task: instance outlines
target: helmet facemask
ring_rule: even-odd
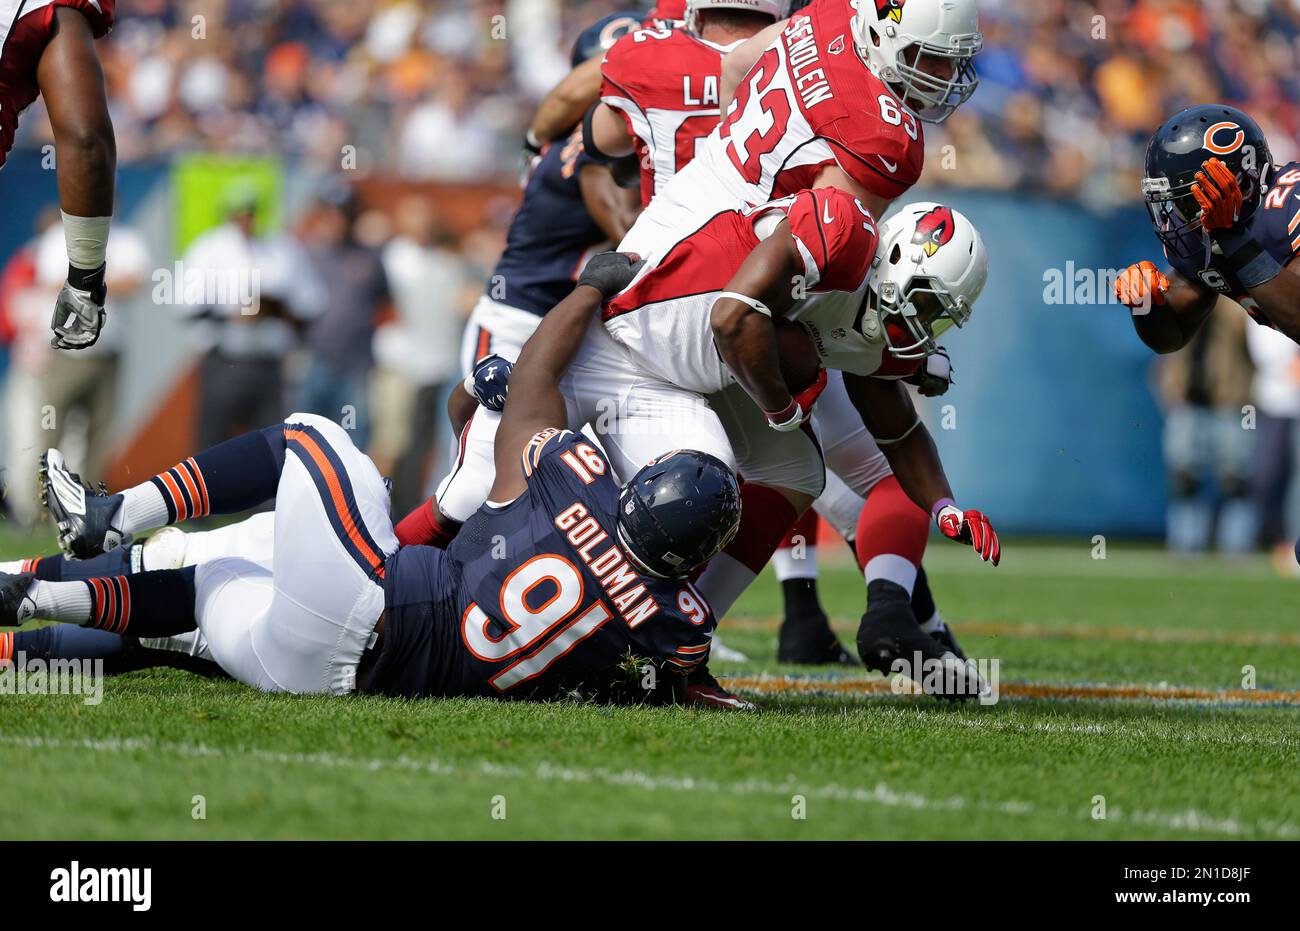
[[[1168,177],[1147,177],[1142,180],[1142,192],[1154,231],[1169,257],[1197,262],[1205,268],[1210,264],[1213,242],[1202,224],[1202,211],[1191,191],[1194,181],[1173,185]],[[1235,176],[1242,191],[1243,210],[1240,221],[1248,220],[1258,205],[1260,186],[1258,178],[1252,172],[1234,171]]]
[[[893,86],[898,97],[914,110],[923,122],[941,123],[972,96],[980,81],[974,70],[973,57],[982,49],[982,36],[978,35],[955,48],[941,48],[918,41],[899,50],[894,66],[882,70],[881,78]],[[952,64],[951,76],[945,79],[929,73],[923,66],[925,57],[950,60]]]
[[[893,280],[882,281],[878,289],[870,289],[871,302],[878,315],[887,349],[895,358],[906,360],[924,359],[938,350],[937,339],[953,326],[962,327],[970,317],[971,309],[963,297],[954,297],[942,282],[917,274],[902,285]]]

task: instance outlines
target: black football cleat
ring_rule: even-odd
[[[26,572],[17,574],[0,573],[0,627],[19,627],[35,617],[35,601],[28,593],[35,578],[34,573]]]
[[[701,668],[689,673],[682,703],[689,705],[699,705],[729,710],[758,711],[757,705],[727,691],[706,668]]]
[[[851,654],[844,648],[831,628],[827,616],[820,613],[803,617],[787,617],[779,629],[777,662],[809,665],[857,665]]]
[[[76,473],[67,469],[60,451],[51,447],[41,458],[39,477],[41,499],[57,528],[60,547],[72,558],[86,559],[118,548],[131,538],[111,523],[123,502],[123,494],[109,494],[103,485],[93,488]]]
[[[902,586],[877,579],[870,584],[868,592],[868,608],[862,618],[857,637],[858,654],[866,666],[889,677],[900,673],[915,682],[925,694],[952,699],[969,699],[978,697],[983,685],[971,667],[929,634],[922,631],[912,613],[908,596]]]
[[[968,658],[959,645],[951,628],[941,619],[920,625],[920,629],[927,633],[939,643],[942,647],[955,655],[960,659],[964,661]]]

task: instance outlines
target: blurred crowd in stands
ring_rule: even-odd
[[[131,0],[120,5],[118,28],[100,45],[111,90],[120,157],[125,161],[158,158],[185,151],[284,153],[326,168],[337,167],[344,146],[355,146],[359,167],[435,181],[508,179],[517,166],[520,135],[534,105],[567,69],[568,45],[580,29],[607,11],[641,5],[635,0],[205,0]],[[971,102],[943,126],[928,130],[929,183],[969,187],[1026,189],[1103,204],[1137,199],[1136,171],[1147,137],[1166,115],[1189,103],[1217,99],[1243,106],[1259,120],[1283,162],[1300,152],[1300,2],[1282,0],[982,0],[979,11],[987,45],[976,63],[983,84]],[[19,144],[40,144],[35,128]]]

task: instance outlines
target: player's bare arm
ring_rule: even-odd
[[[759,244],[744,261],[712,308],[710,319],[714,340],[724,361],[740,383],[765,413],[782,412],[795,403],[792,392],[781,375],[779,353],[773,315],[783,316],[795,303],[793,283],[805,269],[787,222],[782,220],[773,234]]]
[[[725,55],[722,60],[722,66],[720,88],[720,112],[725,115],[730,108],[736,89],[744,77],[759,59],[766,48],[775,41],[789,19],[783,19],[768,26]]]
[[[548,93],[539,106],[537,113],[527,132],[527,141],[537,148],[562,137],[582,119],[583,115],[599,98],[601,82],[601,58],[592,58],[577,66]]]
[[[57,149],[57,181],[70,262],[68,280],[57,300],[52,324],[55,348],[78,349],[93,345],[103,324],[105,295],[104,262],[114,199],[116,149],[101,67],[95,51],[91,25],[80,11],[62,6],[54,11],[54,32],[37,65],[37,81],[46,104]]]
[[[609,158],[625,157],[633,152],[633,139],[623,118],[607,104],[600,102],[591,109],[590,128],[590,138],[584,140],[598,152]]]
[[[1262,312],[1275,327],[1295,342],[1300,343],[1300,256],[1291,260],[1276,276],[1261,284],[1247,289],[1250,297],[1254,299]]]
[[[1116,279],[1115,292],[1118,300],[1133,310],[1133,323],[1138,336],[1155,352],[1164,354],[1177,351],[1188,343],[1217,303],[1219,295],[1204,286],[1186,279],[1174,272],[1167,276],[1148,260],[1130,266]]]
[[[581,168],[579,180],[583,201],[592,218],[613,244],[620,242],[634,223],[641,210],[639,190],[621,187],[615,180],[607,167],[597,164],[587,164]]]
[[[844,380],[845,390],[888,461],[905,493],[918,505],[932,514],[942,533],[955,541],[971,545],[983,560],[999,565],[1001,544],[987,518],[979,511],[958,509],[933,439],[915,409],[902,381],[846,374]]]
[[[541,430],[567,425],[566,405],[559,384],[582,343],[585,332],[607,296],[617,292],[631,280],[637,266],[627,254],[610,252],[597,255],[589,263],[573,292],[546,315],[534,334],[525,344],[510,376],[510,391],[497,432],[494,453],[496,475],[489,500],[500,502],[513,500],[526,489],[526,481],[520,461],[520,455],[528,441]]]

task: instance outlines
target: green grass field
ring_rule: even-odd
[[[1002,697],[995,706],[959,706],[889,692],[880,676],[780,666],[774,661],[779,589],[766,575],[722,626],[726,641],[753,656],[752,664],[715,667],[763,705],[760,713],[460,701],[430,702],[273,696],[172,671],[147,671],[107,681],[102,705],[86,706],[78,696],[0,695],[0,764],[8,802],[0,834],[9,838],[1222,838],[1300,839],[1300,583],[1275,577],[1265,562],[1178,561],[1152,549],[1111,547],[1106,561],[1091,559],[1089,542],[1043,546],[1007,542],[1003,566],[995,571],[959,548],[935,542],[928,563],[936,596],[970,656],[1000,660]],[[864,596],[855,572],[838,562],[824,567],[824,600],[850,646]],[[32,542],[9,539],[0,546],[6,558],[20,554]],[[1255,688],[1242,688],[1246,666],[1255,668]]]

